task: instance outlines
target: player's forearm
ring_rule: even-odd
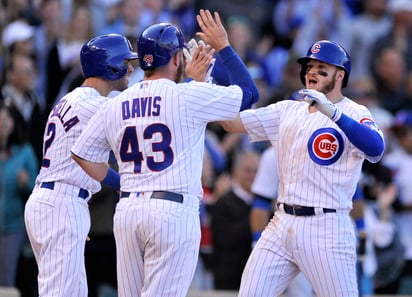
[[[384,141],[380,134],[376,131],[370,128],[365,125],[358,122],[349,117],[344,114],[342,114],[340,118],[335,122],[342,130],[346,135],[351,142],[355,146],[362,151],[367,155],[372,157],[379,156],[383,153],[384,149]]]
[[[245,133],[247,132],[240,118],[240,115],[238,114],[237,118],[231,121],[220,121],[219,123],[227,132],[240,133]]]
[[[240,86],[243,92],[242,104],[240,110],[251,108],[252,104],[257,102],[259,98],[259,94],[258,89],[246,66],[230,45],[218,52],[221,57],[224,65],[228,71],[231,83]]]
[[[103,181],[107,174],[109,169],[109,165],[106,163],[96,163],[87,161],[72,153],[72,157],[77,164],[91,177],[96,180],[100,182]]]

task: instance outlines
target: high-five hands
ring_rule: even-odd
[[[192,38],[188,43],[188,48],[184,48],[183,51],[185,57],[187,61],[192,61],[192,58],[194,55],[200,44],[202,47],[206,47],[206,45],[203,40],[200,40],[198,44],[194,38]],[[213,80],[213,78],[211,75],[215,62],[216,58],[212,58],[211,62],[208,67],[204,82],[209,82],[210,84]]]
[[[201,82],[206,82],[206,79],[210,79],[210,72],[211,74],[210,66],[212,62],[215,51],[210,45],[206,45],[202,43],[197,44],[195,40],[190,43],[196,43],[196,47],[195,45],[188,49],[183,49],[183,53],[185,57],[186,61],[186,73],[187,77],[191,78],[196,81]]]
[[[305,101],[309,103],[311,105],[315,105],[316,108],[322,113],[329,117],[331,120],[335,122],[341,118],[342,112],[330,101],[327,98],[323,93],[313,89],[303,89],[299,91],[299,94],[303,96]]]

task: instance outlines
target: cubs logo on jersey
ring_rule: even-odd
[[[342,136],[338,133],[336,129],[330,128],[323,128],[315,131],[310,138],[308,142],[308,152],[311,159],[316,163],[320,165],[325,166],[330,165],[336,162],[342,154],[344,148],[344,144]]]

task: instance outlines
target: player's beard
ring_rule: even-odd
[[[323,92],[321,93],[327,94],[332,91],[335,87],[336,84],[335,79],[337,72],[335,72],[334,76],[333,74],[333,79],[323,87],[322,87],[317,91]]]
[[[176,71],[175,81],[176,83],[181,82],[184,80],[184,76],[185,64],[182,58],[180,61],[180,64]]]
[[[113,89],[120,92],[124,90],[128,87],[128,80],[126,76],[123,76],[123,77],[117,80],[113,81]]]

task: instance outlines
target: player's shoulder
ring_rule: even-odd
[[[358,103],[351,99],[345,96],[343,101],[342,99],[342,103],[340,108],[344,111],[343,112],[354,114],[356,114],[360,116],[370,115],[370,112],[368,108],[364,105]]]

